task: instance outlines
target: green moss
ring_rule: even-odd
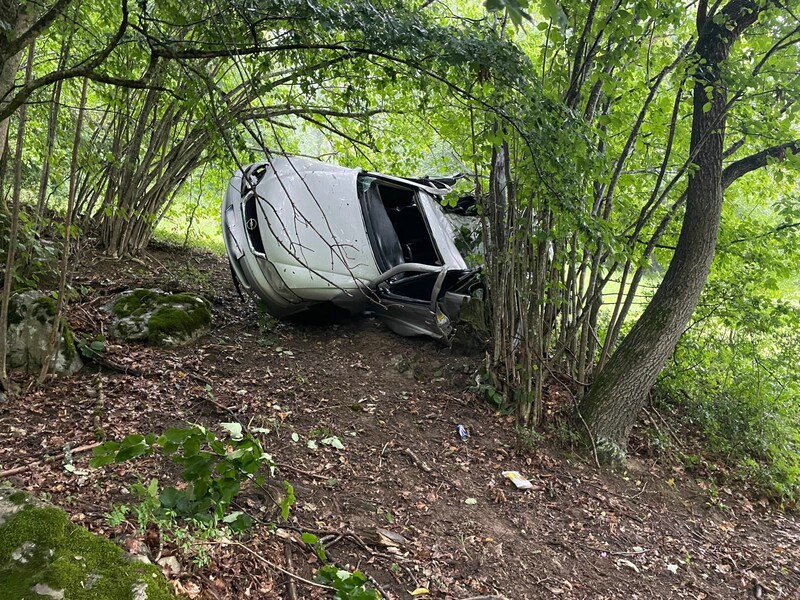
[[[140,331],[146,330],[148,343],[158,345],[192,339],[198,330],[209,325],[212,319],[209,303],[195,294],[187,293],[168,294],[146,289],[138,289],[114,301],[111,309],[118,320],[115,326],[117,335],[123,338],[139,339]]]
[[[30,495],[25,492],[17,491],[12,493],[8,496],[8,500],[14,504],[20,505],[26,502]]]
[[[165,306],[158,309],[153,313],[148,322],[148,342],[155,344],[162,344],[165,339],[176,335],[182,337],[190,337],[199,329],[210,325],[212,320],[212,314],[207,304],[196,297],[190,296],[192,304],[187,303],[186,308],[178,308],[171,306]]]
[[[45,584],[55,590],[64,590],[64,597],[73,600],[130,600],[133,586],[140,582],[147,583],[147,600],[167,600],[175,598],[166,581],[155,566],[128,561],[119,547],[70,522],[66,514],[58,509],[27,506],[15,514],[0,527],[0,586],[4,600],[25,600],[42,599],[31,590],[37,584]],[[19,560],[20,553],[26,561]],[[12,557],[16,551],[16,559]]]
[[[21,323],[23,319],[22,315],[19,311],[18,303],[16,297],[12,297],[9,303],[8,316],[8,325],[15,325]]]
[[[65,319],[62,319],[62,335],[65,347],[64,354],[68,362],[71,362],[74,358],[76,354],[76,347],[73,333]]]
[[[140,316],[149,310],[151,310],[153,306],[161,303],[162,295],[151,290],[143,289],[136,289],[132,293],[118,299],[114,304],[112,310],[115,315],[123,318],[133,316]]]
[[[52,320],[55,316],[57,311],[57,305],[55,300],[48,296],[42,296],[33,301],[32,313],[42,324]]]

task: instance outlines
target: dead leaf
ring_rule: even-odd
[[[429,594],[430,592],[428,588],[419,587],[409,593],[413,596],[420,596]]]
[[[630,569],[631,569],[637,573],[641,572],[640,571],[637,565],[630,561],[629,560],[621,558],[617,560],[617,564],[620,565],[624,566]]]

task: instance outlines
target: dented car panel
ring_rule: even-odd
[[[474,273],[468,269],[453,240],[453,233],[437,199],[451,188],[438,180],[411,180],[348,168],[303,158],[283,157],[241,168],[231,179],[222,202],[223,238],[234,276],[246,291],[262,300],[272,315],[282,318],[328,302],[353,313],[371,311],[400,335],[423,335],[447,340]]]

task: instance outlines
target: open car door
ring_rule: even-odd
[[[383,175],[365,174],[359,178],[359,195],[365,224],[377,265],[383,273],[369,282],[373,306],[372,312],[398,334],[406,336],[422,335],[448,341],[459,315],[460,308],[477,279],[477,271],[468,269],[453,240],[453,233],[437,199],[449,189],[443,183],[440,187],[431,182],[423,184]]]
[[[416,263],[405,263],[388,271],[372,284],[377,296],[373,313],[384,322],[392,331],[405,336],[423,335],[441,340],[448,340],[453,332],[453,323],[457,322],[462,303],[466,300],[478,281],[478,270],[450,270],[446,268]]]

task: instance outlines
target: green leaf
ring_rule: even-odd
[[[289,512],[291,506],[295,503],[296,499],[293,487],[288,481],[284,481],[284,485],[286,492],[286,496],[281,503],[281,516],[284,521],[288,520]]]
[[[336,436],[331,436],[321,440],[322,444],[330,446],[340,450],[344,450],[344,446],[340,439]]]
[[[227,523],[232,532],[240,533],[252,527],[256,523],[255,519],[243,512],[237,511],[227,516],[223,519],[223,522]],[[235,515],[235,518],[230,518]]]
[[[220,424],[229,434],[231,439],[235,441],[243,439],[243,429],[241,424],[237,422],[224,422]]]
[[[556,0],[542,0],[541,5],[543,15],[555,23],[562,32],[566,31],[568,24],[568,20],[566,15]]]
[[[305,543],[311,545],[315,544],[319,542],[318,536],[308,532],[303,532],[301,535],[301,540]]]
[[[170,442],[177,443],[181,443],[190,435],[194,432],[192,429],[180,428],[169,428],[161,435],[164,439]]]
[[[116,442],[110,441],[104,443],[93,450],[93,457],[88,464],[93,468],[98,468],[114,462],[117,450],[119,449],[119,444]]]
[[[138,456],[148,453],[151,447],[146,444],[144,436],[136,434],[126,437],[121,444],[114,460],[118,463],[124,462]]]
[[[169,486],[163,489],[159,497],[160,504],[167,508],[175,508],[184,494],[183,492],[178,490],[174,487]]]

